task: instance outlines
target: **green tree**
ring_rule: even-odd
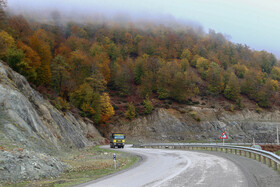
[[[86,82],[79,86],[79,88],[72,93],[70,95],[70,100],[74,106],[75,106],[82,110],[86,116],[91,117],[95,122],[99,122],[101,117],[100,112],[100,100],[101,102],[100,94],[95,92],[94,91],[92,87],[87,83]]]
[[[51,64],[52,81],[52,85],[53,87],[57,92],[57,93],[61,94],[62,88],[65,87],[66,82],[69,78],[70,80],[70,68],[66,60],[63,56],[62,56],[59,55],[54,58],[52,63]]]
[[[23,51],[19,49],[13,48],[12,48],[8,50],[8,63],[14,70],[19,72],[19,68],[18,65],[24,58],[25,57]]]
[[[225,88],[224,92],[224,96],[228,99],[235,101],[237,101],[239,99],[240,95],[240,88],[239,84],[238,79],[234,73],[231,73],[229,79],[229,80]]]
[[[262,85],[264,80],[263,81],[263,76],[262,72],[251,69],[251,70],[245,73],[243,81],[241,83],[241,93],[245,94],[251,99],[252,99],[256,100],[258,93],[258,92]]]
[[[275,101],[279,99],[275,98],[276,93],[279,91],[279,84],[277,80],[267,79],[264,85],[263,86],[257,94],[257,101],[259,106],[264,107],[271,107],[272,103],[272,101]]]
[[[216,95],[222,92],[224,87],[223,76],[222,74],[222,70],[219,65],[213,62],[211,62],[208,70],[207,71],[208,90],[211,93],[215,95]]]
[[[271,74],[271,78],[276,80],[280,81],[280,68],[275,66],[272,68]]]
[[[115,87],[118,91],[120,96],[126,96],[130,94],[132,90],[131,85],[132,79],[133,79],[131,74],[130,71],[130,69],[126,66],[128,65],[122,64],[123,65],[116,64],[116,73],[114,79],[114,85]]]

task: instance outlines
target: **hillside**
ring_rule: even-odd
[[[0,149],[0,181],[19,181],[25,179],[38,179],[42,177],[56,177],[70,166],[68,166],[56,158],[59,154],[80,148],[104,143],[104,140],[94,126],[92,121],[74,115],[69,112],[62,112],[58,110],[42,97],[38,92],[31,88],[25,78],[12,70],[4,63],[0,61]]]
[[[233,107],[237,109],[243,109],[247,106],[244,102],[249,99],[261,108],[279,108],[279,90],[280,68],[274,55],[265,51],[254,51],[247,46],[230,42],[221,34],[211,30],[206,34],[200,30],[182,26],[175,29],[166,26],[146,24],[136,25],[132,23],[122,27],[110,22],[101,24],[96,23],[90,24],[73,23],[57,24],[43,24],[35,22],[30,22],[23,17],[10,15],[0,34],[2,45],[0,58],[7,61],[12,68],[26,77],[29,82],[52,102],[58,109],[67,110],[77,108],[81,111],[81,115],[91,118],[96,124],[106,124],[111,122],[112,116],[127,112],[127,108],[136,109],[135,113],[139,115],[150,113],[152,109],[147,109],[137,105],[144,102],[152,108],[150,99],[157,99],[181,103],[186,103],[198,96],[206,98],[218,98],[223,97],[232,103]],[[134,114],[126,118],[134,118]],[[125,105],[118,105],[124,101]]]

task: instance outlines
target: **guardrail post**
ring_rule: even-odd
[[[228,153],[228,148],[226,148],[226,153]]]
[[[278,169],[278,165],[276,161],[274,161],[274,168],[277,172]]]
[[[256,160],[256,153],[254,153],[254,160]]]
[[[259,158],[259,162],[261,162],[261,156],[262,155],[258,154]]]
[[[239,151],[239,155],[242,156],[242,153],[241,155],[242,151],[240,149]]]
[[[218,151],[218,148],[216,146],[216,151]]]
[[[235,155],[237,155],[237,150],[235,148]]]
[[[266,157],[263,157],[264,163],[265,165],[266,163]]]
[[[269,167],[272,167],[272,162],[270,158],[269,161]]]
[[[249,152],[249,158],[253,158],[251,156],[251,152]]]

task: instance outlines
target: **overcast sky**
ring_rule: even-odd
[[[246,44],[253,49],[260,50],[266,50],[272,52],[280,59],[280,0],[8,0],[8,7],[12,9],[31,10],[57,9],[75,15],[75,11],[82,13],[101,13],[110,17],[116,14],[123,13],[132,17],[143,17],[147,19],[156,17],[164,19],[171,18],[178,20],[183,20],[200,24],[207,33],[209,28],[213,29],[218,32],[231,36],[231,41],[238,43]]]

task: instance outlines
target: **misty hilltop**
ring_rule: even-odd
[[[225,36],[212,30],[205,34],[202,30],[184,26],[175,29],[164,25],[143,24],[140,28],[133,23],[127,24],[123,27],[114,22],[102,23],[78,23],[72,22],[61,24],[62,17],[57,13],[53,13],[53,19],[49,24],[31,21],[20,15],[8,15],[0,35],[3,45],[1,49],[1,59],[5,61],[16,71],[24,75],[35,88],[48,97],[54,105],[63,110],[70,110],[79,109],[81,115],[88,117],[100,124],[108,124],[114,115],[132,119],[137,115],[149,114],[154,107],[161,106],[163,102],[191,103],[196,97],[220,98],[221,96],[230,103],[231,108],[240,110],[246,107],[249,100],[259,107],[269,108],[279,107],[279,92],[280,68],[274,55],[268,52],[251,50],[248,46],[234,43],[227,40]]]

